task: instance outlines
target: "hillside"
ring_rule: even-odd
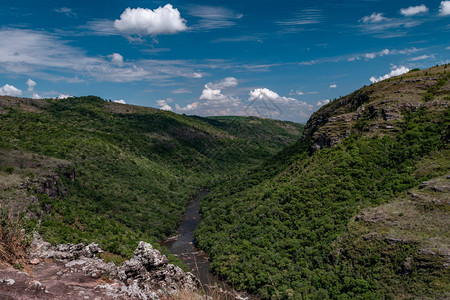
[[[203,217],[196,235],[200,247],[210,254],[214,271],[237,287],[257,293],[265,299],[356,299],[448,297],[450,293],[449,269],[450,259],[448,192],[450,169],[449,128],[450,80],[448,64],[424,70],[416,70],[363,88],[349,95],[333,101],[312,115],[305,128],[302,138],[294,145],[285,149],[259,168],[225,183],[219,184],[202,203]]]
[[[130,256],[140,240],[156,242],[166,238],[174,233],[185,205],[199,189],[255,166],[301,136],[302,126],[298,124],[254,118],[241,118],[237,121],[211,122],[211,119],[185,116],[156,109],[108,102],[93,96],[57,100],[53,99],[36,100],[2,96],[0,100],[0,203],[17,214],[22,215],[30,228],[36,227],[46,240],[52,243],[89,243],[95,241],[104,249],[116,254]],[[253,133],[266,132],[262,138]]]

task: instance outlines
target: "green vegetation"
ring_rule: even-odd
[[[218,185],[202,203],[203,217],[196,235],[200,247],[211,255],[213,271],[237,287],[257,293],[265,299],[298,299],[302,298],[321,299],[381,299],[395,297],[420,297],[450,294],[450,285],[442,269],[443,259],[438,257],[429,269],[413,266],[410,273],[401,274],[401,266],[408,257],[414,261],[421,255],[416,254],[426,242],[415,240],[404,244],[400,243],[391,244],[383,238],[359,244],[351,241],[366,241],[348,223],[364,208],[380,206],[391,202],[393,198],[423,181],[449,172],[448,144],[450,113],[445,97],[448,84],[438,79],[433,105],[421,105],[424,91],[414,89],[409,82],[401,84],[404,91],[410,84],[410,93],[403,97],[395,96],[401,104],[408,101],[419,108],[411,110],[398,110],[397,102],[386,102],[398,88],[393,79],[367,88],[329,104],[314,115],[305,128],[307,134],[303,140],[287,149],[261,167],[233,180]],[[322,148],[312,154],[310,147],[328,139],[335,141],[336,147]],[[360,114],[366,123],[363,127],[360,120],[347,117],[353,113],[357,119],[363,105],[372,114]],[[445,205],[436,208],[441,217],[449,217]],[[421,160],[439,166],[434,168],[422,167]],[[423,71],[418,71],[410,76],[424,76]],[[329,124],[325,121],[332,116],[334,121]],[[448,249],[448,241],[440,245]],[[434,73],[441,70],[427,70]],[[356,95],[367,95],[362,98]]]
[[[202,200],[202,220],[196,234],[197,243],[212,257],[212,270],[236,287],[258,294],[264,299],[372,299],[450,297],[449,266],[450,261],[448,176],[450,168],[450,137],[449,76],[446,65],[423,70],[417,70],[363,88],[347,96],[334,100],[313,114],[305,128],[298,124],[251,117],[200,117],[180,115],[155,109],[110,103],[93,96],[60,100],[35,100],[0,97],[0,202],[25,218],[25,228],[37,228],[50,243],[96,241],[109,252],[102,254],[105,259],[118,263],[134,249],[138,240],[159,241],[174,233],[185,205],[200,188],[208,186],[212,192]]]
[[[30,226],[36,225],[45,239],[52,243],[73,242],[97,242],[104,250],[129,257],[139,240],[159,241],[174,234],[185,205],[200,188],[231,174],[236,174],[259,163],[299,137],[301,133],[301,125],[276,121],[266,131],[277,140],[260,140],[256,136],[250,141],[239,136],[239,132],[229,132],[227,126],[213,127],[208,119],[184,116],[149,108],[143,108],[106,102],[99,98],[90,96],[63,100],[41,100],[36,103],[28,99],[11,101],[4,97],[0,100],[5,113],[0,115],[0,149],[3,154],[0,164],[6,172],[0,178],[5,190],[0,194],[2,201],[31,217]],[[262,123],[255,119],[247,120],[243,118],[238,121],[246,125],[246,134],[272,123]],[[20,182],[28,182],[26,199],[14,192]],[[21,202],[27,203],[28,207],[19,207]]]

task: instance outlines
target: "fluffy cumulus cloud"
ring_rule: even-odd
[[[32,95],[32,99],[41,99],[41,96],[37,93],[33,93]]]
[[[200,108],[200,105],[202,105],[198,102],[194,102],[192,103],[187,105],[183,107],[177,104],[175,106],[177,111],[180,112],[190,112],[195,111]]]
[[[235,87],[238,85],[238,81],[236,78],[232,77],[227,77],[222,80],[214,83],[208,83],[207,86],[213,89],[222,89],[226,88]]]
[[[6,84],[2,87],[0,87],[0,96],[13,96],[18,97],[22,95],[22,90],[19,89],[11,85],[7,84]]]
[[[128,8],[121,14],[120,19],[115,20],[114,27],[123,34],[143,36],[150,35],[154,36],[162,34],[173,34],[178,32],[187,30],[186,21],[185,19],[181,18],[180,12],[170,4],[168,4],[163,7],[160,7],[154,10],[142,8]]]
[[[331,88],[337,88],[337,85],[336,84],[332,84],[328,87]]]
[[[404,66],[396,67],[394,66],[393,70],[389,73],[384,75],[377,78],[374,76],[370,78],[370,82],[375,83],[392,77],[401,75],[410,71],[410,69]]]
[[[329,99],[323,99],[325,100],[321,100],[316,103],[316,106],[322,106],[327,104],[331,102],[330,101]]]
[[[266,87],[251,89],[248,94],[248,99],[244,100],[232,93],[237,91],[234,87],[238,86],[238,80],[233,77],[227,77],[222,80],[214,82],[210,82],[206,84],[198,100],[183,106],[175,104],[174,111],[181,113],[186,113],[211,116],[226,115],[255,116],[269,118],[277,118],[296,121],[300,120],[304,122],[317,107],[291,97],[282,96]],[[160,100],[157,104],[161,107],[167,104],[164,100]]]
[[[207,100],[211,101],[223,100],[227,99],[227,96],[223,95],[221,91],[221,89],[215,89],[211,88],[207,85],[205,85],[205,86],[200,97],[201,100]]]
[[[446,16],[450,15],[450,1],[442,1],[440,5],[439,14],[442,16]]]
[[[377,23],[387,19],[387,18],[384,17],[382,13],[375,13],[375,12],[370,15],[364,17],[360,19],[360,23],[361,22],[365,24],[368,24]]]
[[[35,86],[37,85],[36,82],[31,79],[28,79],[26,83],[28,87],[28,91],[33,91]]]
[[[249,101],[253,101],[257,100],[264,101],[269,101],[275,103],[286,103],[294,101],[298,101],[296,99],[289,97],[283,97],[278,95],[277,93],[266,88],[256,88],[258,89],[251,90],[249,94]]]
[[[73,96],[65,94],[60,93],[58,97],[56,98],[59,99],[65,99],[73,97]]]
[[[234,105],[237,103],[237,99],[231,96],[225,95],[221,92],[224,89],[238,86],[238,80],[233,77],[227,77],[222,80],[215,82],[210,82],[205,85],[199,100],[213,101],[216,103],[224,104],[227,103],[230,105]]]
[[[416,15],[421,13],[425,13],[429,11],[429,10],[423,3],[422,5],[416,6],[411,6],[407,8],[402,8],[399,13],[405,16],[411,16]]]
[[[276,118],[278,117],[290,119],[294,116],[303,118],[307,118],[313,111],[313,106],[303,101],[300,101],[294,98],[290,97],[281,96],[275,92],[267,88],[257,88],[250,91],[248,101],[250,101],[250,105],[246,109],[249,114],[263,117]]]
[[[182,113],[190,113],[202,115],[246,115],[242,106],[244,106],[239,98],[229,94],[229,91],[223,92],[223,90],[229,89],[238,86],[238,80],[233,77],[227,77],[222,80],[206,83],[198,100],[184,106],[175,105],[175,111]]]
[[[111,62],[116,65],[118,66],[122,66],[123,64],[123,56],[121,54],[117,53],[113,53],[111,56]]]
[[[157,100],[156,102],[158,106],[159,106],[161,110],[172,111],[172,107],[167,103],[167,100],[160,99],[162,100]]]
[[[117,99],[119,100],[113,100],[114,103],[125,104],[127,103],[122,99]]]

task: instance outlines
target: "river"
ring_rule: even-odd
[[[224,291],[220,299],[254,299],[243,293],[237,293],[234,289],[210,272],[210,263],[208,255],[196,246],[195,247],[193,235],[199,223],[200,219],[199,208],[200,210],[201,199],[210,193],[206,190],[201,190],[187,207],[180,223],[177,236],[169,239],[161,244],[168,248],[172,254],[183,260],[191,270],[192,273],[199,279],[203,286],[206,293],[217,295],[219,288],[211,289],[212,286],[217,286]]]

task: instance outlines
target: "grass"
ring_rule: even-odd
[[[25,234],[25,232],[21,223],[20,219],[13,218],[10,212],[5,209],[0,207],[0,261],[6,262],[14,265],[21,266],[21,260],[25,259],[27,255],[27,247],[29,246],[31,241],[29,236]]]

